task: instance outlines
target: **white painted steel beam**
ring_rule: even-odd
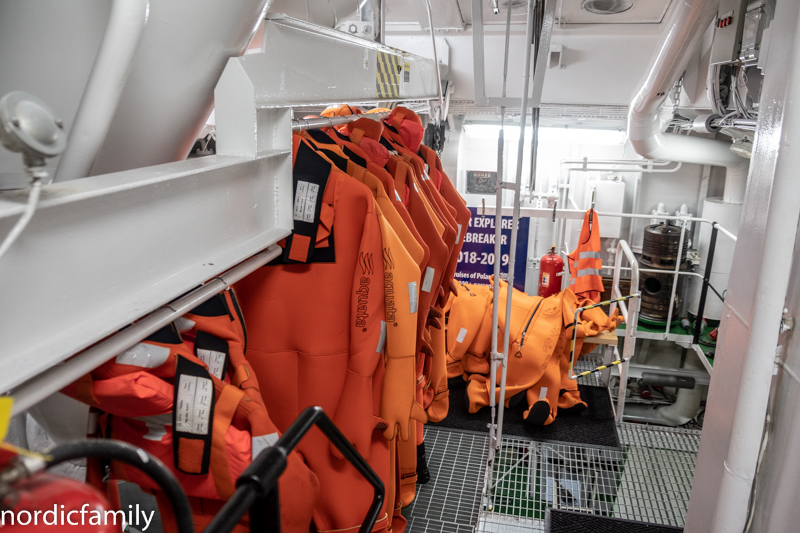
[[[0,390],[9,390],[237,264],[291,233],[291,158],[288,150],[275,150],[256,157],[211,156],[44,186],[40,204],[28,227],[0,264]],[[24,208],[25,191],[0,192],[0,235],[8,233]]]
[[[262,52],[229,60],[222,78],[233,75],[236,68],[253,84],[256,107],[260,109],[374,101],[428,100],[438,98],[434,61],[344,33],[279,14],[269,14],[266,22]],[[398,97],[379,96],[377,89],[379,52],[397,57],[403,68],[398,77]]]
[[[461,11],[457,0],[407,0],[423,31],[429,31],[430,24],[428,19],[426,1],[430,2],[432,14],[433,26],[435,31],[460,31],[465,29],[465,24],[463,20]]]

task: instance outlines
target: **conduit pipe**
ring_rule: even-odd
[[[650,69],[631,103],[628,120],[628,136],[636,152],[643,158],[726,167],[726,180],[723,198],[726,203],[739,204],[743,203],[749,165],[749,161],[734,154],[730,149],[731,143],[726,141],[664,133],[660,131],[659,111],[671,89],[685,70],[694,52],[700,44],[707,29],[716,15],[719,7],[719,0],[683,0],[676,5],[666,25],[651,62]]]
[[[87,177],[108,132],[124,89],[127,78],[147,22],[149,11],[149,0],[114,0],[106,29],[69,135],[66,149],[62,156],[54,177],[55,182]]]

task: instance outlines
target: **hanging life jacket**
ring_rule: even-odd
[[[577,248],[568,257],[568,264],[571,276],[569,287],[576,296],[588,299],[598,303],[604,290],[602,279],[602,266],[600,233],[598,215],[594,210],[590,209],[585,215]]]
[[[212,318],[214,303],[225,302],[230,295],[223,293],[188,313],[194,320],[195,342],[184,342],[173,324],[161,329],[142,342],[123,352],[62,392],[86,403],[102,412],[97,418],[97,436],[121,440],[142,448],[168,465],[191,500],[195,525],[203,528],[211,517],[202,512],[206,500],[226,500],[234,493],[236,480],[260,451],[276,443],[279,434],[262,403],[247,396],[253,390],[242,389],[218,378],[217,374],[224,370],[227,379],[238,374],[235,349],[226,351],[220,343],[208,345],[198,325],[206,327],[212,324],[200,320]],[[318,491],[317,479],[293,452],[289,458],[286,474],[281,479],[282,506],[281,517],[285,529],[300,533],[307,530]],[[157,490],[157,486],[138,470],[122,464],[111,463],[112,478],[130,481],[147,490]],[[193,354],[198,339],[197,352],[213,351],[216,355],[210,364]],[[237,320],[224,316],[234,332],[239,328]],[[173,524],[165,524],[165,530],[173,531]]]

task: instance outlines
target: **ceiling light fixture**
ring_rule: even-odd
[[[631,9],[634,5],[634,0],[586,0],[583,4],[582,8],[594,14],[603,15],[612,15],[622,13]]]

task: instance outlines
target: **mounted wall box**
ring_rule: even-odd
[[[553,68],[564,68],[566,65],[562,65],[563,57],[563,45],[557,44],[551,44],[548,59],[548,69]]]
[[[748,0],[721,0],[717,17],[714,22],[714,35],[710,60],[710,64],[725,64],[738,61],[740,51],[742,47],[742,34]]]

